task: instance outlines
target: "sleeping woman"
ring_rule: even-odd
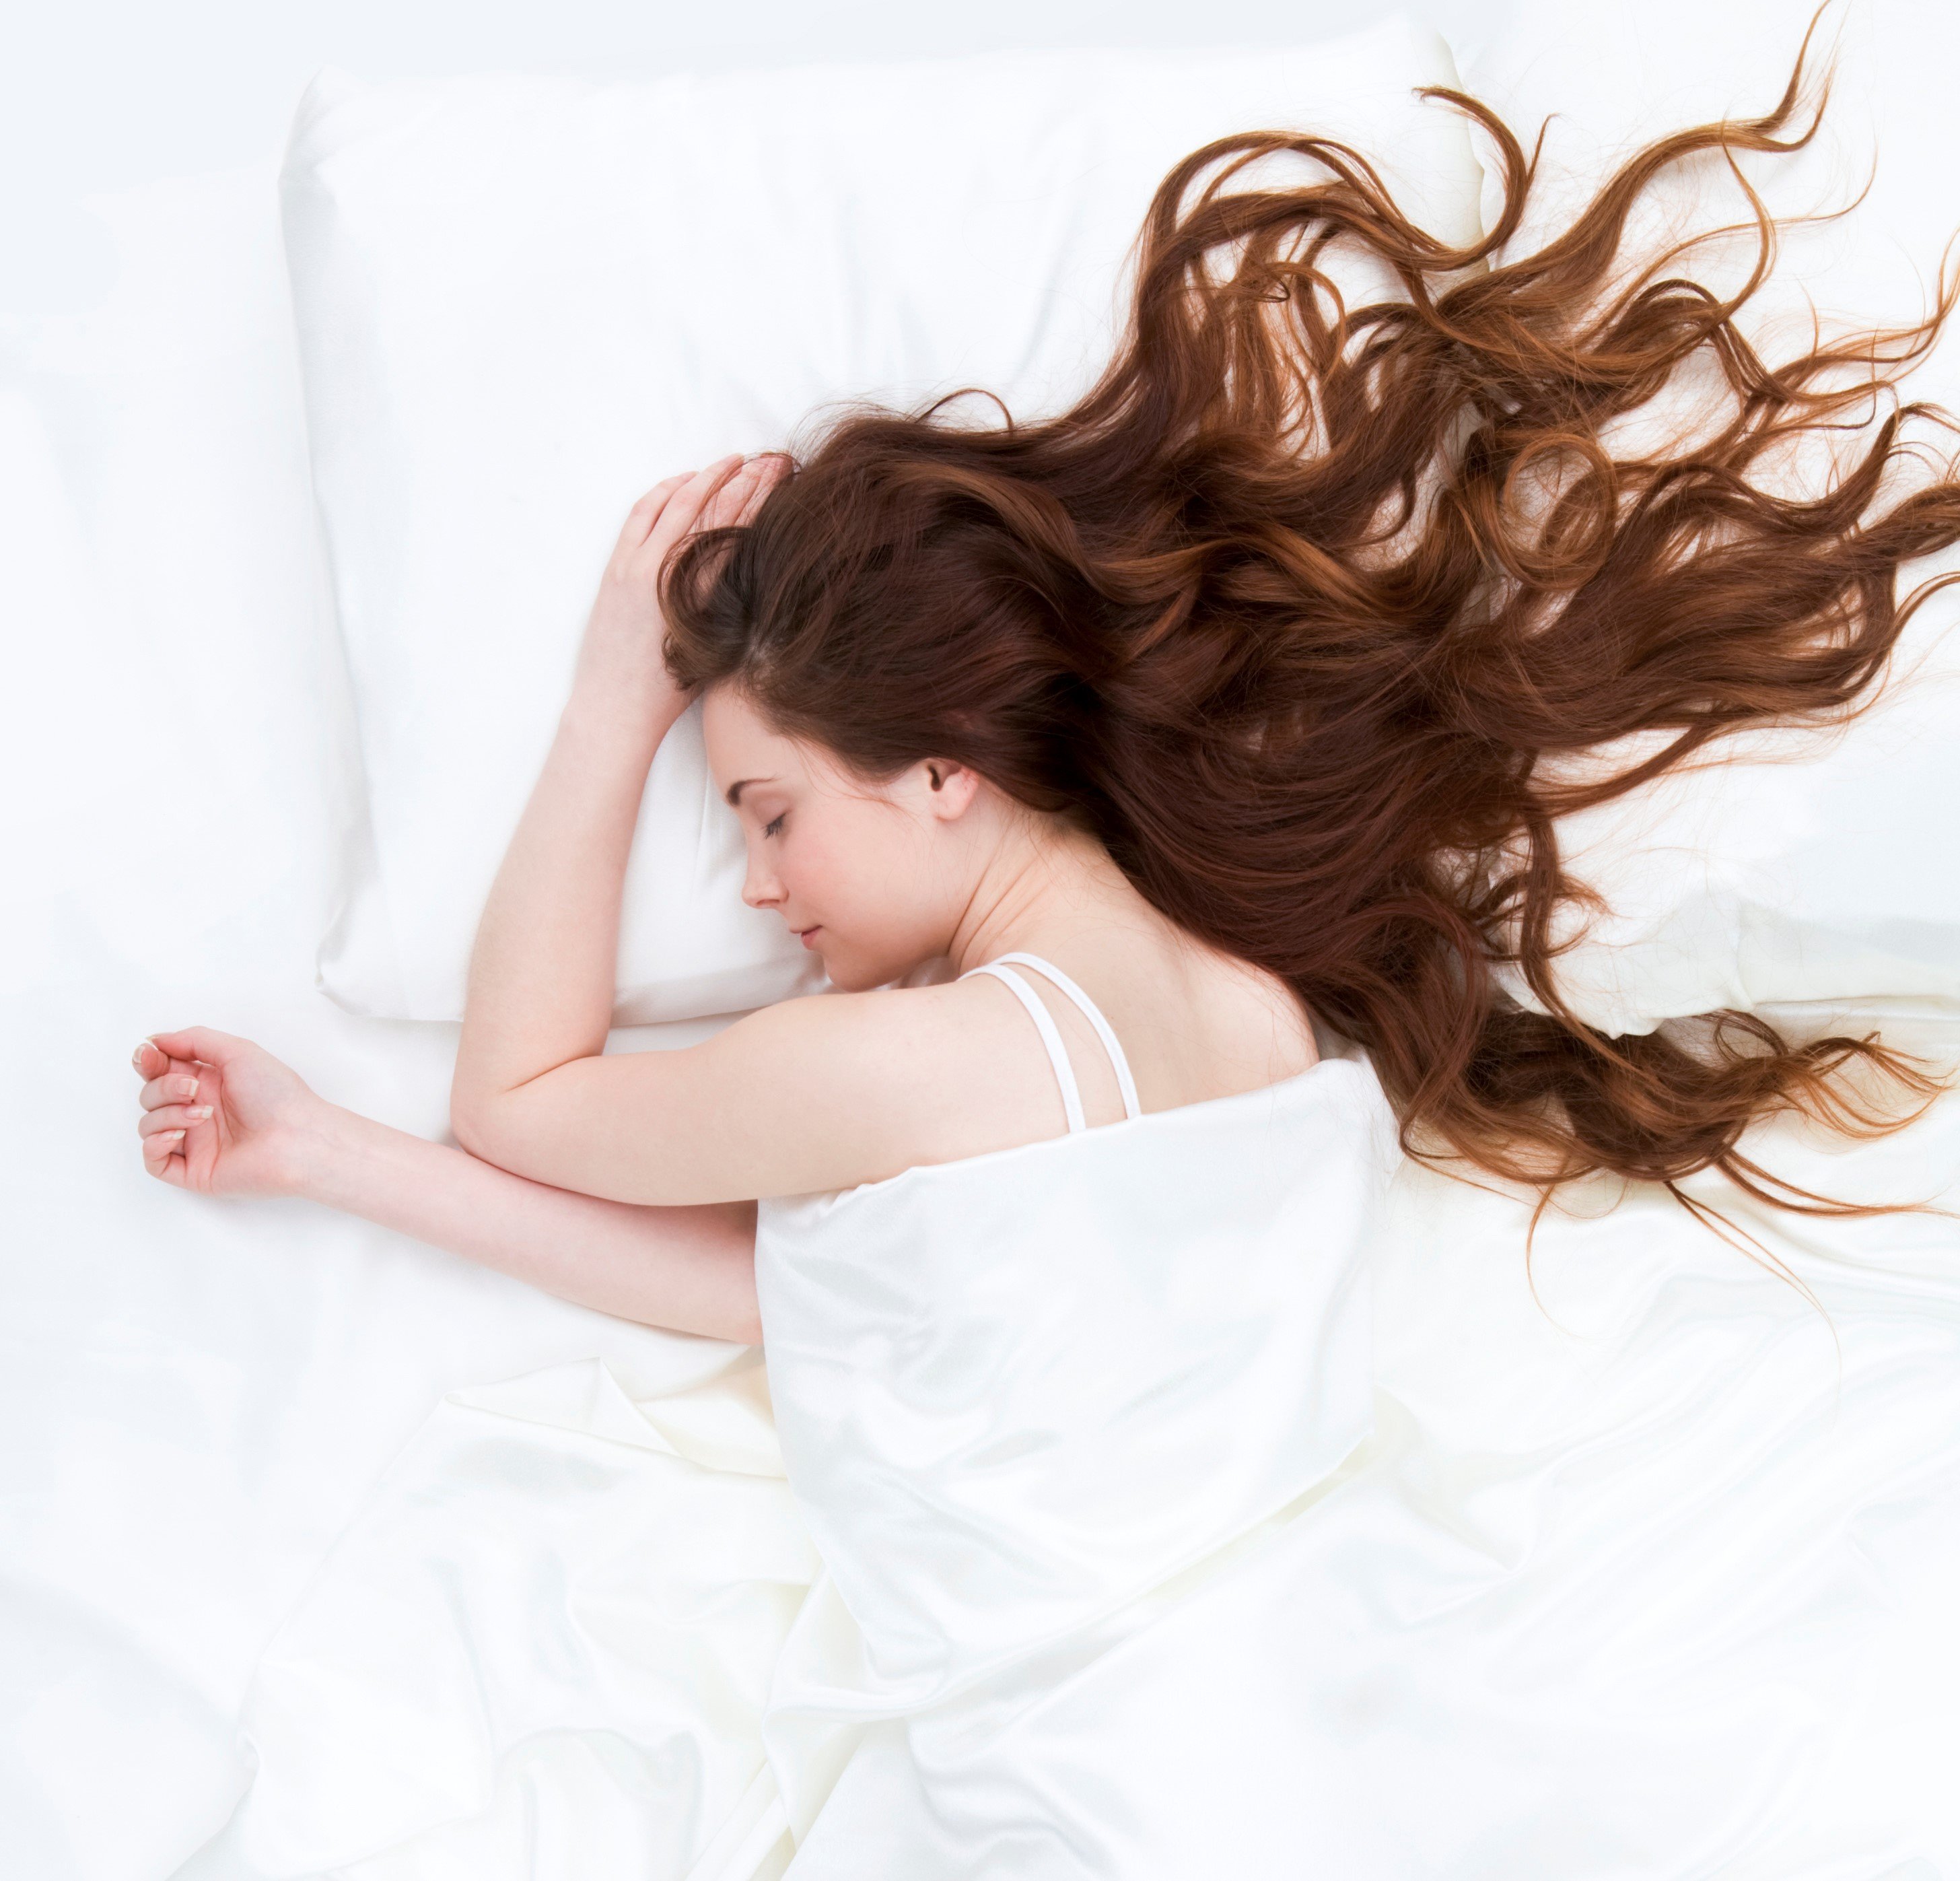
[[[1021,424],[976,401],[845,416],[803,457],[732,458],[658,485],[632,508],[599,590],[555,743],[498,877],[476,942],[453,1090],[453,1148],[413,1138],[332,1106],[254,1044],[196,1027],[138,1046],[145,1166],[164,1182],[207,1193],[301,1195],[352,1211],[628,1319],[772,1347],[778,1329],[756,1281],[759,1202],[885,1191],[908,1172],[941,1172],[916,1232],[953,1233],[976,1173],[1006,1233],[1021,1174],[1072,1157],[1076,1215],[1122,1209],[1142,1164],[1172,1163],[1220,1208],[1335,1065],[1362,1065],[1406,1153],[1545,1192],[1596,1173],[1667,1186],[1707,1168],[1782,1207],[1831,1205],[1779,1182],[1742,1147],[1754,1120],[1795,1106],[1846,1129],[1880,1128],[1930,1087],[1876,1039],[1792,1039],[1739,1014],[1621,1038],[1590,1030],[1561,1004],[1552,937],[1583,890],[1561,867],[1557,820],[1640,786],[1738,727],[1841,718],[1869,698],[1915,600],[1894,598],[1901,565],[1960,540],[1960,485],[1945,472],[1901,489],[1911,406],[1888,417],[1822,488],[1790,495],[1767,472],[1788,440],[1844,422],[1895,364],[1931,345],[1952,298],[1922,327],[1763,362],[1736,323],[1757,280],[1726,300],[1683,275],[1680,249],[1635,269],[1621,254],[1628,212],[1661,171],[1700,153],[1797,148],[1803,62],[1769,116],[1674,135],[1631,158],[1570,229],[1535,254],[1490,265],[1518,224],[1532,177],[1517,141],[1474,100],[1437,94],[1479,121],[1507,166],[1503,215],[1475,247],[1446,247],[1405,219],[1362,157],[1309,135],[1241,135],[1195,153],[1159,189],[1139,243],[1131,319],[1100,382],[1061,415]],[[623,876],[650,763],[679,715],[699,702],[713,778],[745,833],[747,902],[775,912],[822,962],[832,990],[754,1012],[689,1049],[606,1054]],[[1672,449],[1629,450],[1615,428],[1678,379],[1713,370],[1727,389],[1722,418]],[[1328,243],[1385,263],[1403,291],[1345,309],[1317,264]]]

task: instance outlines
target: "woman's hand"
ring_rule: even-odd
[[[728,457],[699,472],[669,479],[643,496],[629,513],[601,583],[580,650],[573,695],[609,712],[623,711],[635,721],[664,732],[689,702],[667,670],[662,651],[666,631],[658,598],[661,572],[672,550],[690,531],[746,524],[789,467],[789,460],[778,453],[750,457]]]
[[[291,1195],[304,1192],[314,1173],[337,1109],[318,1096],[291,1070],[253,1042],[204,1027],[156,1035],[138,1045],[132,1060],[143,1082],[138,1126],[145,1168],[151,1174],[178,1186],[203,1193],[235,1196]]]

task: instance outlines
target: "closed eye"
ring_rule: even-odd
[[[779,814],[765,826],[763,832],[765,836],[772,836],[780,833],[787,813]]]

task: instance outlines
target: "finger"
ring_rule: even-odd
[[[741,513],[733,520],[740,526],[748,526],[775,489],[790,476],[794,466],[787,453],[771,452],[750,461],[757,466],[757,478],[751,493],[744,503]]]
[[[146,1112],[138,1119],[138,1135],[147,1139],[161,1135],[182,1135],[186,1129],[209,1120],[214,1112],[212,1106],[188,1106],[173,1103]]]
[[[161,1132],[144,1139],[142,1147],[146,1173],[181,1185],[183,1181],[187,1166],[180,1151],[185,1134],[181,1129]]]
[[[702,531],[733,525],[740,520],[750,508],[763,471],[760,460],[749,460],[719,486],[702,511],[696,527]]]
[[[619,546],[628,551],[644,543],[669,498],[688,482],[692,473],[681,473],[663,480],[638,500],[629,511],[621,532]]]
[[[175,1032],[160,1032],[145,1042],[158,1046],[170,1058],[206,1063],[221,1068],[250,1046],[249,1041],[210,1028],[199,1026]]]
[[[668,499],[649,536],[649,542],[659,546],[663,553],[695,526],[702,511],[725,482],[740,470],[743,460],[738,453],[724,458],[698,473]]]
[[[132,1065],[146,1081],[154,1081],[172,1071],[188,1072],[194,1068],[189,1057],[174,1058],[158,1042],[158,1038],[173,1035],[154,1035],[140,1042],[132,1054]]]
[[[173,1071],[154,1078],[143,1086],[138,1096],[140,1103],[145,1110],[152,1110],[166,1104],[196,1102],[199,1091],[199,1079],[193,1074]]]

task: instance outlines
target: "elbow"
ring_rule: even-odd
[[[479,1133],[472,1116],[466,1111],[452,1106],[450,1118],[450,1131],[457,1144],[465,1151],[481,1160],[490,1160],[483,1138]]]
[[[453,1090],[450,1109],[450,1129],[458,1146],[479,1160],[501,1165],[498,1147],[500,1135],[498,1105],[482,1094]]]
[[[576,1115],[568,1112],[568,1096],[555,1077],[547,1073],[509,1085],[476,1075],[461,1068],[452,1081],[449,1111],[450,1129],[457,1144],[470,1154],[514,1174],[549,1181],[535,1173],[540,1147],[558,1139]]]
[[[449,1095],[449,1128],[457,1144],[471,1155],[501,1166],[499,1144],[507,1148],[514,1090],[492,1065],[482,1061],[481,1053],[469,1049],[469,1040],[461,1041],[452,1071]]]
[[[464,1063],[460,1059],[453,1071],[449,1101],[449,1129],[457,1144],[469,1154],[480,1157],[481,1127],[483,1106],[482,1093],[474,1080],[466,1077]]]

